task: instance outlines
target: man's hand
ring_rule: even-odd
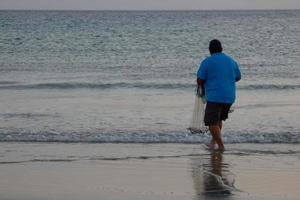
[[[197,82],[198,86],[202,87],[201,86],[203,85],[204,87],[204,83],[205,81],[201,79],[197,78]]]
[[[204,85],[205,81],[201,79],[198,78],[197,81],[198,86],[197,93],[198,96],[203,97],[205,96],[205,92]]]

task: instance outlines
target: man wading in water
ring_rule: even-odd
[[[210,132],[212,136],[211,143],[207,146],[211,149],[214,149],[216,143],[218,146],[218,150],[225,150],[223,141],[221,133],[222,125],[222,120],[226,120],[228,117],[228,113],[232,104],[234,103],[236,94],[236,87],[235,83],[241,79],[241,75],[238,64],[230,57],[223,53],[222,54],[223,49],[220,40],[212,40],[209,45],[209,49],[211,56],[203,60],[197,73],[197,79],[198,87],[201,87],[204,92],[200,95],[207,100],[204,119],[205,125],[209,127]]]

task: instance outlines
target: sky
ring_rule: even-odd
[[[42,9],[83,10],[190,10],[190,9],[194,10],[237,9],[300,9],[300,0],[0,0],[0,9]]]

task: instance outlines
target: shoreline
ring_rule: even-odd
[[[270,145],[257,145],[247,144],[227,145],[228,150],[223,153],[215,151],[206,151],[203,145],[179,144],[92,144],[28,143],[2,143],[0,158],[0,199],[32,199],[79,199],[150,199],[217,199],[221,197],[228,199],[278,199],[297,200],[300,194],[297,186],[300,181],[300,152],[297,145],[276,144]]]

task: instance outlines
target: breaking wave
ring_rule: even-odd
[[[116,133],[112,134],[104,133],[95,133],[91,134],[85,133],[61,133],[46,132],[42,133],[0,133],[0,142],[51,142],[74,143],[192,143],[205,143],[209,142],[210,138],[209,134],[191,134],[187,132],[185,133]],[[224,134],[224,141],[227,143],[281,143],[296,144],[300,143],[300,133],[293,133],[288,132],[284,133],[236,133]]]
[[[16,82],[10,81],[2,81],[0,84],[0,89],[14,89],[18,90],[35,89],[106,89],[125,88],[129,88],[152,89],[191,89],[195,88],[195,83],[156,83],[134,82],[132,83],[128,82],[106,83],[98,83],[76,82],[49,83],[24,84]],[[291,90],[300,89],[300,85],[294,85],[288,84],[284,85],[268,84],[259,84],[255,85],[246,85],[238,86],[238,89],[247,90]]]
[[[168,89],[189,88],[194,88],[196,84],[188,84],[174,83],[176,84],[168,83],[160,83],[162,84],[154,83],[128,83],[124,82],[112,83],[82,83],[78,82],[76,83],[50,83],[28,84],[18,84],[4,85],[0,86],[0,89],[17,89],[21,90],[30,89],[104,89],[125,88],[134,88],[149,89],[153,88],[154,89]]]

